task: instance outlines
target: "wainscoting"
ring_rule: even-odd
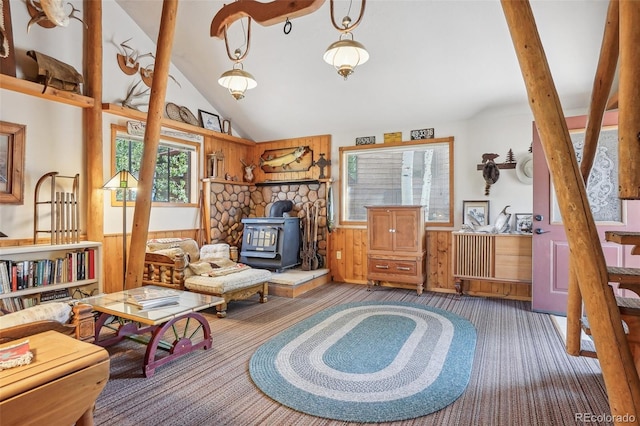
[[[338,228],[329,234],[329,245],[331,249],[329,264],[334,281],[366,285],[367,257],[367,230],[363,228]],[[427,230],[427,281],[424,290],[445,293],[455,293],[452,263],[452,236],[451,231]],[[518,300],[531,300],[531,285],[525,284],[471,280],[463,282],[463,289],[465,294],[476,296],[504,298]]]
[[[365,228],[337,228],[330,233],[328,242],[330,247],[329,266],[332,281],[366,285],[367,255],[367,233]],[[455,293],[452,263],[452,236],[451,231],[428,230],[427,235],[427,282],[424,290],[445,293]],[[464,293],[475,296],[504,298],[518,300],[531,300],[531,285],[525,284],[470,280],[463,283]],[[105,235],[103,243],[104,291],[109,292],[119,291],[122,287],[122,235]],[[198,240],[199,232],[195,229],[188,230],[149,232],[148,238],[188,237]],[[31,245],[33,240],[0,240],[0,245]],[[340,259],[335,255],[340,251]]]

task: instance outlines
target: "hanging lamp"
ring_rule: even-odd
[[[242,62],[245,58],[249,50],[250,44],[251,17],[249,19],[246,42],[246,49],[243,54],[240,48],[236,49],[232,57],[229,47],[227,33],[227,27],[225,24],[224,35],[225,45],[228,56],[230,60],[235,61],[232,69],[223,73],[217,81],[220,85],[228,89],[232,96],[237,100],[243,99],[246,91],[257,86],[257,82],[253,76],[248,72],[244,70]]]
[[[366,62],[369,58],[369,54],[364,46],[360,43],[354,40],[352,32],[359,24],[363,16],[365,10],[366,0],[362,0],[362,3],[358,19],[352,25],[352,21],[349,16],[345,16],[342,20],[342,28],[337,25],[334,16],[334,0],[330,0],[330,6],[331,20],[333,25],[341,34],[339,40],[331,44],[327,49],[323,57],[326,62],[334,67],[341,76],[346,80],[354,71],[356,67]]]

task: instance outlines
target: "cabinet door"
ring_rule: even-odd
[[[368,226],[370,250],[393,250],[393,235],[392,231],[393,227],[392,214],[387,210],[382,210],[370,209],[368,213],[369,215],[369,221]]]
[[[418,228],[420,223],[419,212],[414,209],[410,210],[398,210],[394,212],[393,228],[394,242],[393,249],[399,251],[417,252],[420,249],[419,238],[421,234]]]

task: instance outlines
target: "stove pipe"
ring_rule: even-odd
[[[275,202],[274,202],[270,209],[270,213],[268,217],[283,217],[285,212],[291,211],[293,207],[293,202],[290,200],[280,200]]]

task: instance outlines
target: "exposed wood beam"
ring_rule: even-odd
[[[613,82],[618,61],[619,47],[619,0],[611,0],[609,4],[604,32],[597,69],[593,85],[589,114],[584,140],[584,145],[581,163],[581,171],[584,182],[588,182],[588,178],[595,158],[602,121]]]
[[[610,0],[596,74],[594,80],[588,119],[584,139],[584,144],[580,168],[583,180],[586,184],[596,155],[601,125],[617,67],[619,46],[619,5],[618,0]],[[582,305],[582,300],[575,270],[579,266],[575,264],[577,260],[572,257],[570,261],[567,312],[567,332],[566,347],[569,354],[576,356],[580,353]]]
[[[85,30],[84,46],[85,94],[94,99],[92,107],[83,110],[86,172],[87,176],[87,214],[87,223],[86,232],[88,240],[102,242],[104,235],[104,193],[101,189],[104,182],[103,163],[102,111],[101,107],[102,93],[102,66],[103,62],[102,31],[102,1],[84,0],[84,7],[85,12],[84,18],[89,30]]]
[[[126,278],[125,288],[136,288],[142,285],[145,252],[150,218],[152,188],[162,120],[171,60],[171,54],[176,23],[178,0],[164,0],[155,57],[154,73],[147,116],[147,122],[144,139],[144,145],[140,169],[137,191]]]
[[[594,220],[591,213],[586,192],[560,102],[538,32],[529,1],[501,0],[502,6],[520,65],[528,95],[529,100],[554,185],[566,233],[571,257],[582,259],[580,268],[574,268],[590,321],[590,325],[608,394],[612,416],[632,416],[637,425],[640,412],[640,381],[622,325],[620,314],[611,289],[608,285],[608,273]]]
[[[319,9],[326,0],[275,0],[267,3],[263,3],[255,0],[238,0],[234,2],[223,6],[214,17],[211,24],[210,35],[212,37],[223,38],[224,30],[225,26],[229,26],[235,21],[244,17],[251,17],[252,20],[264,26],[268,26],[283,22],[287,19],[292,19],[312,13]]]
[[[620,61],[619,84],[619,159],[619,198],[634,200],[640,199],[640,73],[640,0],[620,0]]]

